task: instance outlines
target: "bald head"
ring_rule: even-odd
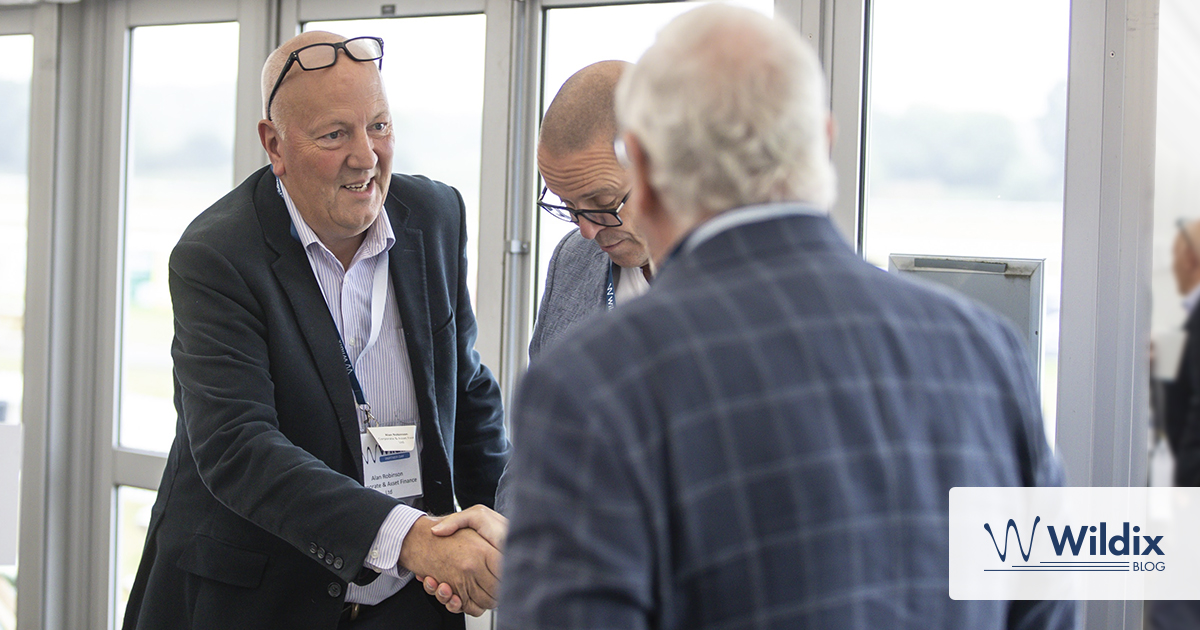
[[[621,61],[601,61],[585,67],[574,74],[565,82],[551,103],[543,119],[538,150],[563,155],[579,151],[598,141],[611,144],[616,136],[616,123],[614,101],[615,87],[623,71],[633,64]]]
[[[286,77],[281,83],[273,102],[269,104],[270,95],[281,71],[291,53],[299,49],[314,43],[335,43],[345,41],[345,37],[325,31],[311,31],[297,35],[283,44],[271,53],[264,64],[261,76],[261,90],[263,109],[263,118],[278,119],[285,116],[280,113],[289,108],[287,95],[289,82]],[[293,65],[289,70],[289,77],[303,71]],[[274,117],[267,111],[269,106],[274,112]]]
[[[1190,221],[1182,224],[1174,244],[1172,266],[1180,294],[1187,295],[1200,284],[1200,251],[1196,248],[1200,247],[1200,221]]]

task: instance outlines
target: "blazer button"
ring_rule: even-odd
[[[332,553],[328,553],[324,559],[327,565],[332,565],[334,561],[334,556]]]
[[[344,565],[343,558],[337,557],[334,561],[333,565],[335,569],[340,570]]]
[[[330,583],[328,587],[327,591],[330,597],[336,598],[340,596],[342,591],[341,586],[337,583]]]
[[[317,556],[320,560],[324,558],[326,553],[323,547],[317,549]]]
[[[310,543],[309,552],[312,554],[316,554],[318,549],[317,545],[314,543]]]

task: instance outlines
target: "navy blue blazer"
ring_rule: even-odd
[[[373,574],[362,561],[395,500],[362,486],[362,461],[356,412],[334,325],[302,246],[292,235],[289,215],[268,166],[256,172],[190,224],[172,253],[169,278],[176,328],[173,346],[177,430],[152,514],[144,553],[127,609],[124,628],[336,628],[349,581],[367,582]],[[458,503],[491,505],[508,450],[498,384],[475,352],[476,325],[465,282],[465,217],[462,199],[454,189],[422,177],[393,175],[385,206],[397,238],[388,261],[409,356],[420,417],[425,510],[447,514]]]
[[[1058,485],[1063,478],[1043,434],[1036,387],[1019,338],[991,312],[947,292],[888,275],[858,258],[824,216],[781,217],[735,227],[669,259],[646,295],[562,341],[529,368],[511,415],[517,442],[512,466],[513,498],[498,627],[515,630],[558,628],[619,629],[973,629],[1073,627],[1072,602],[951,601],[948,596],[948,493],[951,487]]]
[[[1200,487],[1200,309],[1196,309],[1189,316],[1186,323],[1187,340],[1175,380],[1166,386],[1166,430],[1169,444],[1175,459],[1175,486]]]

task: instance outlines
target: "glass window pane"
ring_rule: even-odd
[[[1044,259],[1042,394],[1047,434],[1053,439],[1057,376],[1058,324],[1060,296],[1067,69],[1070,3],[1066,0],[982,0],[974,3],[952,0],[878,0],[871,3],[867,169],[864,228],[864,258],[886,268],[890,253]]]
[[[468,234],[468,289],[475,295],[481,167],[481,146],[486,28],[486,16],[466,15],[313,22],[305,24],[305,30],[326,30],[348,37],[371,35],[382,37],[385,43],[382,72],[391,110],[396,138],[392,169],[397,173],[420,174],[453,186],[462,194],[466,210]]]
[[[28,167],[33,40],[31,35],[0,36],[0,58],[6,61],[0,65],[0,122],[8,132],[8,141],[0,143],[0,269],[5,270],[0,275],[0,423],[19,423],[21,419],[21,405],[23,389],[23,360],[28,202]],[[15,627],[17,566],[0,566],[0,630],[11,630]],[[19,466],[19,462],[0,462],[0,466]],[[11,469],[0,478],[9,478]]]
[[[543,114],[565,81],[573,74],[587,65],[604,60],[620,60],[636,62],[652,43],[658,31],[674,18],[707,2],[676,2],[548,9],[545,18],[545,47],[541,101]],[[535,308],[539,303],[549,261],[555,247],[564,235],[576,228],[573,224],[554,218],[536,208],[530,199],[530,211],[535,212],[537,284],[534,288]],[[742,0],[728,3],[751,8],[769,16],[774,14],[774,0]],[[541,191],[540,179],[536,193]]]
[[[0,567],[0,630],[14,630],[16,626],[16,572],[15,567]]]
[[[0,36],[0,58],[6,61],[0,65],[0,122],[8,132],[6,142],[0,143],[0,268],[5,270],[0,276],[0,422],[16,423],[20,421],[23,382],[22,375],[27,242],[29,134],[33,39],[31,35]],[[0,597],[0,612],[3,605]]]
[[[133,30],[130,55],[129,104],[121,358],[119,443],[124,447],[166,452],[175,434],[171,350],[173,323],[168,284],[168,258],[181,233],[197,214],[228,192],[233,184],[233,149],[238,39],[238,23],[138,27]],[[190,63],[182,72],[176,56],[163,54],[163,50],[205,50],[202,63]]]
[[[115,614],[113,627],[121,628],[121,623],[143,551],[152,509],[156,496],[155,491],[120,485],[117,489],[116,532],[116,579],[114,593],[117,602],[113,608]]]

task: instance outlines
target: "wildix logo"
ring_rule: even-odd
[[[1057,528],[1051,524],[1046,526],[1055,555],[1060,558],[1069,550],[1071,557],[1078,557],[1087,541],[1088,557],[1113,556],[1112,560],[1043,561],[1033,565],[1014,565],[1006,569],[985,569],[985,571],[1165,571],[1165,562],[1152,560],[1125,560],[1116,558],[1127,556],[1164,556],[1161,544],[1164,537],[1141,534],[1141,526],[1130,527],[1130,522],[1123,522],[1119,534],[1107,535],[1110,530],[1106,521],[1095,525],[1082,525],[1073,530],[1071,526]],[[1004,546],[1002,550],[990,525],[985,522],[984,527],[991,539],[1001,562],[1005,562],[1008,555],[1009,532],[1014,533],[1022,560],[1028,563],[1033,550],[1033,545],[1041,519],[1039,515],[1034,521],[1028,537],[1028,549],[1023,545],[1020,531],[1014,519],[1008,519],[1004,534]]]

